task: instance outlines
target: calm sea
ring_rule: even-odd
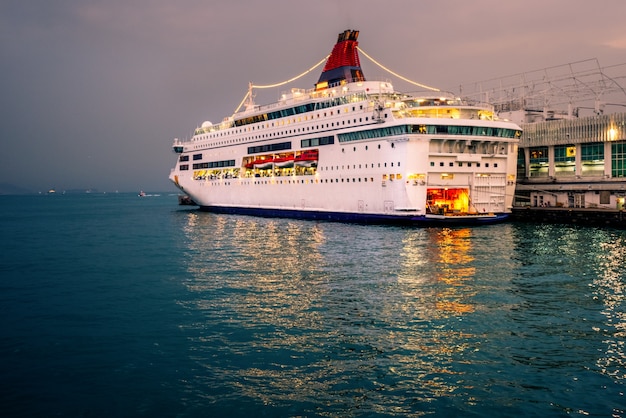
[[[0,415],[8,417],[57,416],[80,417],[283,417],[530,416],[625,416],[626,404],[626,231],[568,226],[509,224],[472,228],[414,229],[208,214],[177,205],[177,197],[167,193],[140,198],[133,194],[88,194],[0,196]]]

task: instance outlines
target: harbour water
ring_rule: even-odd
[[[568,226],[511,223],[473,228],[413,228],[357,225],[209,214],[177,205],[177,196],[166,193],[140,198],[133,194],[58,194],[52,195],[0,196],[0,416],[138,417],[368,417],[443,416],[569,416],[620,417],[626,415],[626,231]]]

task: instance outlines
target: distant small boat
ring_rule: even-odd
[[[146,195],[147,194],[143,191],[140,191],[138,195],[140,197],[145,197]]]
[[[56,193],[55,189],[51,189],[46,193],[51,194]]]

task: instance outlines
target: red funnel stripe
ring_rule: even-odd
[[[324,67],[323,71],[328,71],[345,66],[356,67],[360,67],[360,63],[357,48],[358,44],[357,40],[359,32],[347,30],[339,35],[338,40],[334,47],[332,52]]]
[[[326,63],[318,81],[315,86],[316,90],[324,89],[339,83],[348,82],[365,81],[360,65],[358,53],[358,44],[357,39],[360,31],[352,30],[347,30],[339,34],[338,39],[329,58]]]

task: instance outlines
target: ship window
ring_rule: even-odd
[[[440,166],[443,167],[444,166],[444,162],[440,162]]]
[[[453,166],[453,162],[451,162],[450,161],[449,166]]]
[[[498,164],[496,163],[494,163],[494,168],[497,168],[498,166]]]
[[[487,163],[486,162],[485,167],[489,167],[489,163]]]

